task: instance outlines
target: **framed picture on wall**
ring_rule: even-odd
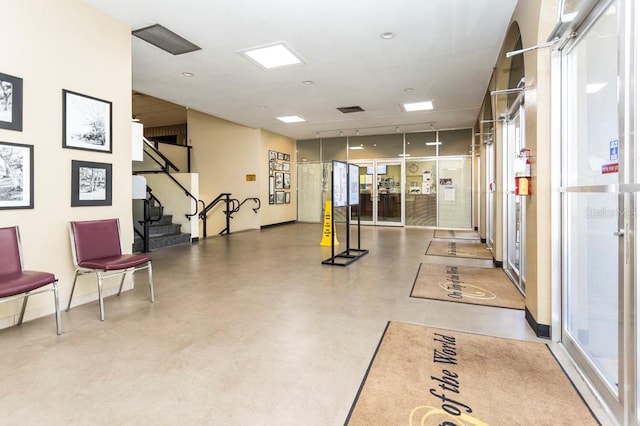
[[[290,163],[283,163],[283,171],[290,171]]]
[[[283,183],[283,173],[281,172],[276,172],[275,175],[275,189],[282,189],[284,188]]]
[[[277,159],[277,152],[275,151],[269,150],[269,160],[270,162],[278,160]]]
[[[33,146],[29,145],[0,142],[0,209],[28,209],[34,207],[33,184],[33,167],[34,163],[33,156]]]
[[[72,160],[71,203],[71,207],[84,206],[108,206],[112,205],[112,164]]]
[[[283,160],[289,162],[290,160],[290,155],[285,153],[284,155],[283,153]]]
[[[286,154],[279,152],[277,153],[278,157],[278,160],[284,160],[284,155]]]
[[[276,191],[276,204],[284,204],[285,198],[285,192],[281,191]]]
[[[9,130],[22,131],[23,97],[23,81],[21,78],[1,73],[0,74],[0,128]]]
[[[69,91],[63,89],[63,147],[112,153],[112,103],[101,99]]]
[[[290,204],[291,200],[291,194],[290,192],[286,192],[285,195],[285,204]]]
[[[283,173],[283,189],[290,189],[291,185],[289,184],[291,183],[290,178],[290,173]]]
[[[269,180],[269,204],[274,204],[275,202],[275,177],[270,175]]]

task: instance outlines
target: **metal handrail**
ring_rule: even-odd
[[[257,203],[257,207],[252,208],[253,212],[257,214],[257,212],[260,208],[261,206],[261,202],[259,198],[255,197],[249,197],[251,198],[247,198],[241,202],[239,202],[237,207],[234,207],[234,209],[232,209],[231,213],[235,213],[239,211],[240,207],[246,203],[248,201],[253,201]]]
[[[207,238],[207,216],[210,210],[221,202],[225,202],[225,211],[226,225],[224,229],[218,233],[219,235],[230,234],[230,219],[233,219],[232,214],[238,212],[242,206],[248,201],[253,201],[257,203],[257,206],[252,209],[256,215],[261,206],[261,202],[259,198],[255,197],[251,197],[247,198],[241,202],[237,199],[231,197],[231,193],[221,193],[200,212],[199,216],[203,221],[203,238]]]
[[[159,151],[145,138],[143,139],[149,148],[166,160],[167,166],[162,165],[159,161],[148,153],[143,151],[147,155],[155,161],[161,168],[161,170],[139,171],[133,171],[133,174],[163,173],[167,176],[180,188],[184,191],[185,195],[191,198],[195,203],[195,211],[190,214],[188,213],[184,215],[188,219],[198,214],[200,203],[204,207],[204,202],[198,199],[168,171],[168,165],[176,171],[180,170],[165,156]]]
[[[152,189],[148,186],[146,187],[147,197],[143,201],[144,205],[143,220],[138,222],[143,226],[143,233],[134,227],[134,232],[143,240],[143,252],[150,252],[150,235],[149,228],[152,223],[159,221],[162,217],[162,212],[164,207],[161,202],[156,196],[152,194]],[[160,214],[157,218],[153,218],[150,213],[150,209],[152,200],[156,203],[160,210]]]
[[[174,143],[161,140],[153,139],[149,139],[154,145],[157,150],[160,150],[159,145],[162,144],[182,149],[186,149],[187,155],[186,154],[187,160],[187,173],[191,173],[191,155],[193,147],[189,145],[182,145]]]
[[[166,163],[163,166],[157,159],[152,156],[148,154],[163,170],[167,170],[170,168],[176,172],[180,171],[178,167],[167,157],[153,145],[151,141],[150,141],[145,137],[143,137],[143,141],[147,147],[153,151],[157,155]]]
[[[219,234],[229,233],[230,224],[229,221],[230,217],[230,213],[229,204],[234,200],[230,198],[231,194],[229,193],[220,193],[215,199],[205,206],[199,214],[199,218],[203,221],[203,238],[207,238],[207,216],[210,210],[214,208],[217,204],[221,202],[225,202],[225,206],[226,226]]]

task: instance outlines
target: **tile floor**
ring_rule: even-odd
[[[320,247],[321,224],[290,224],[261,230],[240,232],[224,237],[213,237],[195,244],[152,251],[156,304],[150,304],[145,272],[138,273],[135,290],[105,299],[106,322],[99,322],[97,301],[79,306],[62,315],[63,336],[56,336],[54,319],[46,317],[0,331],[0,425],[314,425],[343,425],[388,320],[401,321],[523,340],[538,340],[527,324],[522,311],[409,298],[419,262],[457,262],[471,266],[484,265],[483,261],[449,259],[424,255],[434,231],[423,229],[378,227],[362,227],[362,246],[371,252],[347,267],[321,265],[331,254],[330,248]],[[606,425],[605,416],[567,361],[564,366],[576,379],[576,384]],[[338,232],[339,250],[344,250],[345,236]],[[352,248],[357,234],[351,233]]]

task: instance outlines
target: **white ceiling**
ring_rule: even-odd
[[[342,131],[346,135],[384,133],[421,130],[469,127],[474,124],[517,0],[232,0],[223,2],[216,0],[85,0],[91,4],[129,25],[132,30],[158,23],[201,47],[200,51],[175,56],[132,36],[134,90],[253,128],[261,128],[297,139],[336,136]],[[283,40],[307,62],[300,65],[265,71],[241,55],[237,51],[273,43]],[[405,113],[399,104],[432,99],[436,107],[433,111]],[[306,123],[282,124],[273,117],[296,114],[306,119]],[[335,108],[356,105],[363,107],[365,112],[343,114]],[[397,35],[391,41],[379,38],[383,32],[393,32]],[[187,70],[195,76],[188,79],[181,74]],[[302,84],[307,80],[314,81],[312,85]]]

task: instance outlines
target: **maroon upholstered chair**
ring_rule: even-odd
[[[118,297],[122,290],[126,272],[134,272],[139,270],[148,269],[148,277],[151,302],[154,303],[154,290],[153,285],[151,259],[147,256],[139,254],[122,254],[120,240],[119,223],[118,219],[106,219],[104,220],[78,221],[70,221],[70,233],[73,258],[76,270],[68,305],[66,311],[70,310],[73,294],[78,276],[86,274],[93,273],[97,274],[100,310],[100,320],[104,322],[104,304],[102,290],[102,280],[114,276],[122,276],[118,293]]]
[[[21,313],[18,321],[18,325],[22,324],[26,308],[28,296],[48,291],[53,291],[54,295],[57,335],[61,335],[61,326],[59,306],[59,292],[56,278],[52,273],[36,271],[25,271],[23,265],[20,236],[18,226],[0,228],[0,302],[23,298]],[[49,284],[53,284],[51,288],[43,288]]]

